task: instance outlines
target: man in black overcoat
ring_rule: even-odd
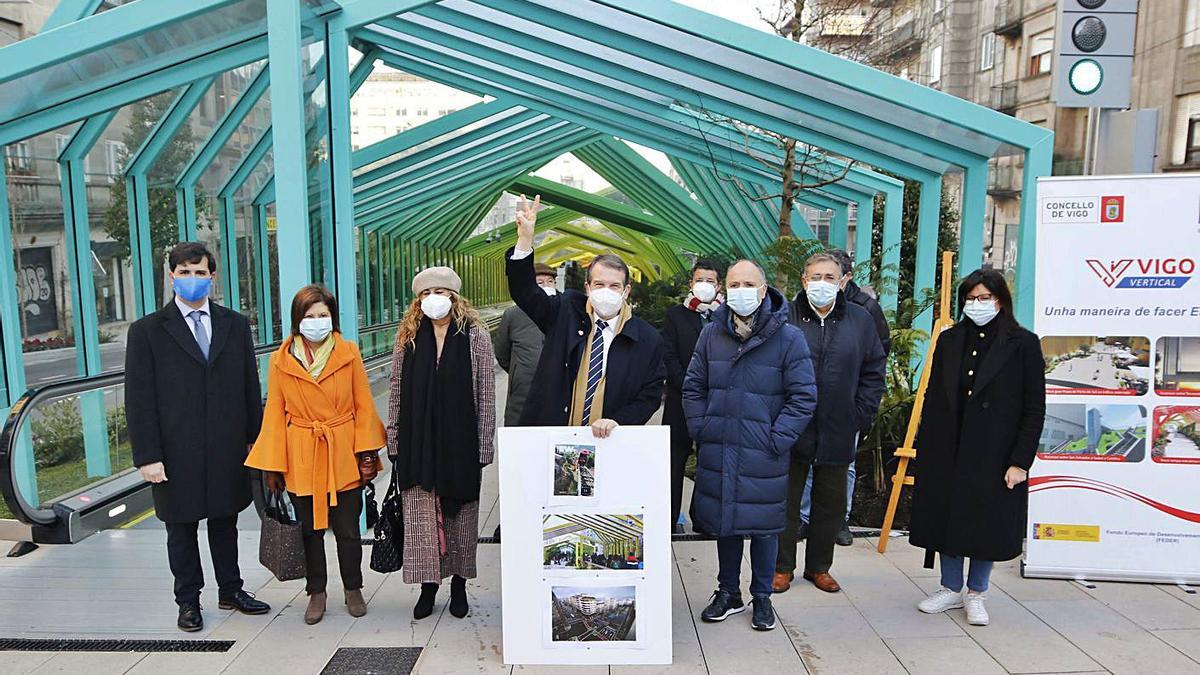
[[[199,602],[204,580],[197,540],[199,521],[207,520],[208,539],[219,592],[218,607],[255,615],[268,612],[271,608],[244,591],[238,563],[237,517],[251,502],[250,480],[244,461],[260,429],[262,413],[261,389],[250,328],[246,317],[208,300],[217,269],[215,257],[200,243],[181,243],[171,250],[168,261],[175,295],[162,309],[135,322],[128,332],[126,358],[126,413],[134,462],[145,480],[152,483],[156,515],[166,524],[168,557],[179,611],[178,628],[190,632],[204,628]]]
[[[587,294],[571,289],[550,297],[536,284],[533,257],[534,236],[539,197],[517,212],[517,245],[506,254],[508,283],[511,297],[545,334],[543,349],[520,421],[521,426],[590,426],[595,437],[607,438],[618,425],[644,425],[660,407],[665,375],[663,339],[647,322],[633,315],[627,301],[632,287],[627,266],[617,255],[605,254],[595,257],[588,270]]]

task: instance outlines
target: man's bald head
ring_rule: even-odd
[[[744,285],[761,286],[766,285],[766,277],[764,269],[757,262],[747,259],[741,259],[732,264],[726,272],[726,285],[731,288]],[[753,282],[748,284],[745,282]]]

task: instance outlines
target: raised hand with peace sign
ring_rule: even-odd
[[[536,195],[534,200],[530,203],[523,194],[516,214],[517,236],[516,250],[527,251],[533,250],[537,213],[540,207],[540,195]]]

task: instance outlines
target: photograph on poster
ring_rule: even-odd
[[[552,586],[550,594],[551,638],[553,643],[576,642],[636,642],[636,588],[632,586]]]
[[[643,551],[643,514],[551,514],[543,517],[543,566],[545,570],[639,570],[644,568]]]
[[[1156,341],[1155,376],[1155,393],[1164,396],[1191,396],[1200,397],[1200,337],[1161,337]]]
[[[553,496],[558,497],[595,497],[595,479],[596,447],[591,445],[567,444],[556,444],[554,448],[553,479]]]
[[[1150,362],[1150,340],[1146,337],[1114,336],[1047,336],[1040,338],[1045,365],[1047,394],[1120,395],[1125,396],[1146,394],[1148,390],[1151,371]]]
[[[1153,437],[1151,449],[1151,457],[1157,463],[1200,464],[1200,407],[1190,406],[1161,406],[1154,409],[1153,418]]]
[[[1146,439],[1146,408],[1136,405],[1050,404],[1046,406],[1045,424],[1039,441],[1038,458],[1049,460],[1104,461],[1115,462],[1138,462],[1144,460]]]

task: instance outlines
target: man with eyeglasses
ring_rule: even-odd
[[[780,537],[773,591],[779,593],[789,589],[797,563],[797,532],[801,499],[808,474],[813,474],[811,514],[802,576],[824,592],[839,592],[840,586],[829,572],[832,566],[835,540],[845,516],[847,467],[854,461],[858,437],[870,427],[884,393],[886,357],[872,317],[865,309],[847,300],[843,291],[848,279],[838,259],[829,253],[818,253],[806,260],[803,289],[791,303],[789,321],[803,332],[810,350],[817,383],[817,409],[812,422],[792,447],[787,509],[788,523]]]

